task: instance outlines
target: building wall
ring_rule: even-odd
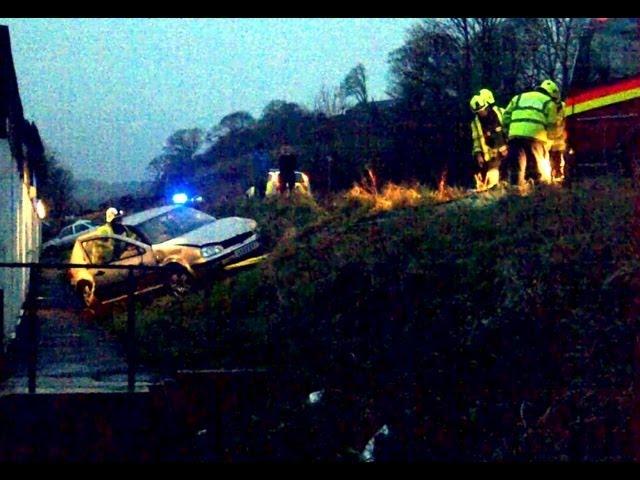
[[[0,192],[5,197],[0,204],[0,262],[31,262],[38,261],[41,238],[41,230],[40,221],[36,214],[32,197],[35,192],[20,177],[15,160],[11,154],[8,141],[0,138]],[[21,311],[29,286],[29,270],[25,268],[0,268],[0,286],[4,291],[4,310],[5,338],[10,339],[15,336],[16,328],[20,320]]]
[[[26,121],[24,117],[12,55],[8,27],[0,25],[0,193],[2,199],[0,203],[0,261],[9,263],[38,261],[39,256],[41,227],[35,211],[36,189],[30,185],[36,175],[32,174],[29,169],[35,172],[42,161],[43,146],[36,126]],[[4,292],[4,326],[5,342],[0,347],[5,350],[7,341],[13,337],[20,320],[21,310],[28,290],[30,274],[28,268],[0,268],[0,287]]]

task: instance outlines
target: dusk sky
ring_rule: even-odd
[[[147,164],[160,152],[167,137],[177,129],[197,127],[207,130],[218,123],[223,115],[245,109],[257,118],[270,100],[279,99],[298,103],[310,108],[322,85],[337,86],[351,68],[360,62],[367,68],[369,93],[376,100],[387,98],[389,53],[403,44],[408,28],[420,21],[415,19],[32,19],[0,18],[0,24],[9,26],[13,53],[25,117],[36,122],[43,139],[72,171],[76,179],[91,178],[113,181],[145,179]]]

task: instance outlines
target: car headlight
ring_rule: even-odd
[[[201,248],[201,255],[206,258],[214,256],[219,254],[225,249],[219,245],[211,245]]]

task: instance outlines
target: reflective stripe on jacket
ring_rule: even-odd
[[[484,134],[480,120],[477,113],[471,123],[472,141],[473,141],[472,152],[473,155],[481,152],[486,162],[498,156],[498,152],[505,154],[507,149],[506,145],[499,148],[490,148],[487,144],[485,140]],[[496,114],[501,125],[503,124],[503,115],[504,109],[500,107],[494,106],[491,107]]]
[[[556,122],[553,128],[548,133],[550,151],[566,151],[566,143],[567,135],[565,125],[565,102],[561,102],[561,105],[556,105],[557,111]]]
[[[513,97],[503,114],[503,124],[508,133],[508,138],[521,137],[535,139],[547,144],[548,140],[547,132],[554,128],[556,121],[556,105],[548,94],[545,94],[539,91],[529,91]]]

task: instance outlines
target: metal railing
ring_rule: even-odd
[[[64,263],[10,262],[0,262],[0,268],[30,268],[30,285],[26,300],[23,305],[24,317],[26,322],[28,393],[36,393],[37,385],[36,379],[37,371],[39,324],[37,313],[37,300],[34,287],[34,274],[46,269],[61,270],[65,271],[72,268],[128,270],[127,287],[127,318],[126,341],[127,383],[127,391],[131,393],[135,392],[137,349],[135,330],[136,326],[135,300],[137,285],[134,271],[160,271],[167,272],[167,267],[160,266],[138,265],[81,264]],[[0,287],[0,355],[5,356],[5,330],[4,307],[4,291]]]

